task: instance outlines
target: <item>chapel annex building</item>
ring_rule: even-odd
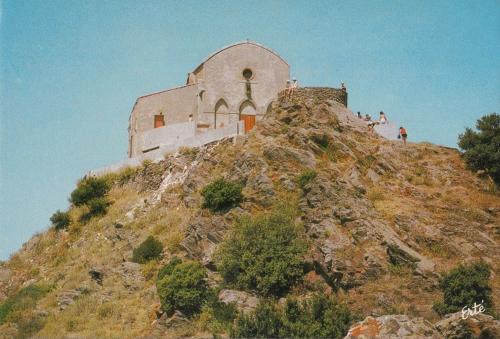
[[[143,96],[137,99],[129,118],[129,138],[128,157],[133,158],[178,146],[191,145],[193,140],[201,141],[215,139],[219,136],[241,134],[250,130],[270,109],[279,92],[285,88],[286,82],[290,77],[290,65],[274,51],[255,42],[245,41],[228,46],[208,56],[201,64],[188,74],[186,85]]]

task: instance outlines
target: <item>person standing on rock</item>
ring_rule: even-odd
[[[362,116],[360,112],[358,110],[357,115],[357,117],[360,119],[362,119]]]
[[[385,124],[388,123],[387,117],[386,116],[384,112],[382,111],[381,110],[379,120],[381,124]]]
[[[287,99],[289,95],[289,91],[291,90],[291,84],[290,80],[287,80],[286,83],[286,85],[283,96],[284,96],[285,99]]]
[[[290,87],[289,95],[289,99],[291,100],[295,91],[298,87],[298,82],[296,78],[295,77],[292,79],[292,83]]]
[[[400,127],[399,129],[399,133],[398,138],[401,138],[404,144],[406,144],[407,136],[407,132],[405,128],[404,127]]]

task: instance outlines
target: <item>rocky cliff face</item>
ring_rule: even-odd
[[[428,323],[440,320],[430,307],[440,295],[437,285],[440,273],[459,263],[481,259],[491,264],[493,271],[493,290],[500,291],[500,197],[488,192],[488,184],[466,170],[457,150],[424,143],[403,145],[399,142],[388,141],[369,133],[365,125],[341,104],[323,94],[300,90],[293,101],[276,103],[271,113],[246,137],[219,142],[196,149],[184,149],[157,163],[148,163],[114,186],[110,193],[113,203],[107,215],[83,223],[74,221],[67,232],[51,230],[34,236],[21,250],[0,266],[0,302],[23,287],[35,282],[49,284],[52,288],[27,312],[26,319],[41,319],[36,331],[42,336],[81,336],[208,335],[194,320],[158,318],[158,298],[153,279],[161,263],[141,265],[130,262],[132,250],[152,233],[166,246],[163,263],[174,255],[199,260],[207,267],[211,286],[222,281],[214,267],[212,253],[238,216],[268,209],[280,200],[295,199],[310,243],[307,259],[308,267],[303,290],[294,292],[307,294],[307,284],[321,283],[344,301],[361,317],[370,316],[361,327],[351,329],[348,337],[371,337],[362,328],[378,328],[376,336],[388,338],[380,328],[396,337],[443,337],[451,326],[434,327]],[[213,214],[201,208],[200,190],[218,176],[244,183],[244,203],[224,214]],[[235,301],[242,309],[255,308],[257,297],[241,291],[223,290],[219,298]],[[19,321],[12,319],[0,326],[0,332],[13,336],[20,333]],[[298,184],[298,174],[312,168],[317,176],[301,188]],[[495,294],[496,305],[500,305],[500,296]],[[78,216],[78,207],[70,212]]]

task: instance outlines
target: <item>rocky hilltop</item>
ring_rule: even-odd
[[[332,98],[327,88],[313,89],[300,89],[291,101],[279,101],[248,136],[224,140],[195,149],[182,149],[158,162],[145,162],[141,168],[124,170],[116,179],[108,195],[112,202],[105,216],[72,222],[66,230],[58,231],[52,228],[35,236],[0,266],[0,302],[11,301],[19,290],[33,285],[46,287],[22,312],[6,317],[0,328],[0,337],[30,336],[63,337],[212,336],[202,315],[189,318],[178,312],[170,317],[160,311],[155,282],[158,270],[174,256],[199,261],[207,270],[209,286],[220,286],[219,300],[234,303],[242,311],[254,309],[260,298],[258,294],[225,287],[214,262],[213,253],[239,217],[269,210],[282,201],[293,202],[308,240],[303,280],[289,292],[302,299],[318,286],[345,303],[361,322],[352,326],[347,338],[449,337],[467,328],[478,337],[485,326],[492,334],[499,329],[498,321],[486,315],[465,323],[455,316],[444,320],[432,310],[433,302],[443,297],[438,287],[440,275],[460,263],[482,260],[492,267],[491,281],[495,305],[500,305],[500,196],[491,192],[490,184],[466,169],[458,150],[426,143],[403,143],[386,140],[369,132],[365,124]],[[243,184],[243,201],[236,207],[222,213],[214,213],[202,207],[201,189],[219,177]],[[143,265],[131,261],[133,251],[151,234],[165,246],[161,259]],[[310,181],[299,182],[299,175],[305,171],[315,172]],[[83,208],[71,207],[70,214],[77,220]]]

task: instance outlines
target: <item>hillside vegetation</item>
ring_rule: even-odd
[[[431,144],[388,141],[368,132],[366,125],[341,105],[311,90],[301,88],[291,102],[276,102],[273,109],[247,136],[168,154],[160,162],[145,162],[141,168],[128,169],[97,179],[84,179],[71,195],[72,204],[68,211],[57,211],[53,218],[54,226],[34,237],[0,266],[0,337],[9,337],[91,337],[186,336],[209,337],[213,334],[233,336],[263,335],[284,336],[345,336],[350,326],[368,316],[381,317],[398,314],[396,321],[426,326],[443,318],[435,309],[456,311],[457,305],[446,305],[447,300],[474,300],[449,297],[443,277],[452,277],[458,264],[480,263],[484,286],[475,280],[467,286],[481,285],[489,295],[488,314],[498,315],[500,302],[500,198],[492,182],[468,170],[458,150]],[[353,338],[372,325],[371,317],[348,334]],[[441,337],[446,329],[436,327],[426,332]]]

